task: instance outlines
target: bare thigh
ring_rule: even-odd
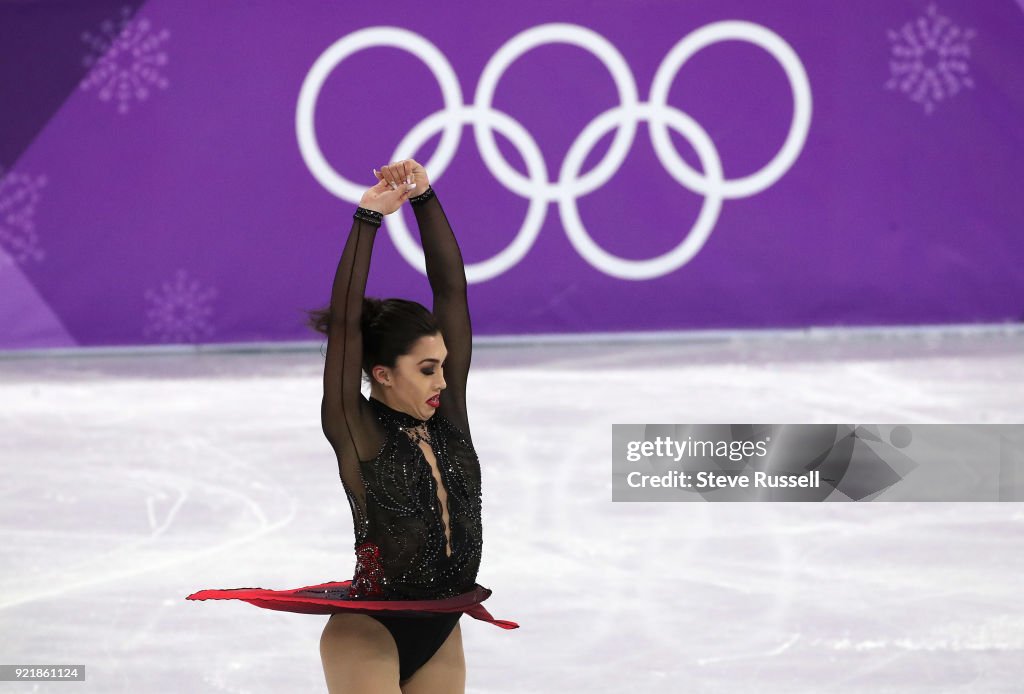
[[[401,688],[402,694],[465,694],[466,669],[461,630],[461,624],[458,622],[442,646]]]
[[[320,652],[329,694],[400,694],[398,650],[390,633],[381,623],[366,615],[358,614],[334,614],[329,619],[323,631],[320,641]]]

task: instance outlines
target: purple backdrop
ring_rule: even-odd
[[[476,334],[494,334],[1020,320],[1024,301],[1024,8],[1018,0],[876,1],[856,3],[740,0],[628,3],[448,3],[425,10],[423,3],[150,2],[92,4],[90,13],[46,2],[6,5],[0,22],[12,36],[35,32],[36,41],[6,42],[4,65],[5,125],[0,178],[0,348],[311,339],[300,309],[324,305],[359,193],[374,182],[370,169],[408,155],[425,163],[470,264],[470,299]],[[379,234],[367,292],[429,302],[429,288],[403,238],[416,224],[404,208]]]

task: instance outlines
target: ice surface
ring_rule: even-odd
[[[1024,507],[1014,503],[717,504],[611,503],[610,424],[623,422],[820,423],[1024,422],[1024,333],[1012,333],[886,337],[832,335],[646,343],[477,346],[469,386],[470,421],[483,468],[485,544],[479,582],[495,591],[486,605],[495,617],[518,621],[521,629],[505,631],[469,618],[462,619],[470,692],[1012,692],[1024,682]],[[331,449],[320,429],[322,357],[316,345],[308,351],[0,358],[0,538],[0,663],[85,663],[86,683],[0,684],[10,692],[326,692],[317,646],[326,617],[262,610],[241,602],[188,602],[183,597],[201,588],[291,588],[352,577],[352,523]]]

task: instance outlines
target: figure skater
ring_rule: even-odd
[[[356,563],[353,580],[282,591],[259,589],[204,590],[189,599],[241,599],[263,608],[331,614],[320,639],[320,653],[330,694],[370,694],[378,692],[416,694],[465,692],[466,669],[459,620],[464,613],[507,629],[518,628],[518,623],[494,619],[481,604],[492,592],[476,583],[482,548],[480,469],[467,418],[466,384],[471,358],[472,337],[464,265],[457,242],[424,167],[410,158],[373,170],[379,181],[362,196],[333,282],[330,307],[311,312],[311,325],[328,335],[321,416],[323,431],[336,453],[341,480],[354,517]],[[394,213],[408,198],[418,223],[433,300],[433,312],[413,301],[364,297],[373,244],[384,215]],[[370,398],[364,398],[360,389],[362,372],[370,378]]]

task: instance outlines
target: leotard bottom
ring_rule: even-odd
[[[471,591],[449,598],[429,600],[370,600],[350,597],[351,581],[325,583],[288,590],[274,590],[259,588],[213,589],[201,590],[186,597],[190,600],[225,599],[241,600],[261,608],[312,614],[359,613],[375,618],[390,632],[395,641],[399,658],[399,683],[403,684],[439,650],[458,623],[463,613],[506,629],[519,628],[518,623],[494,618],[481,603],[491,595],[491,590],[477,584]]]
[[[383,624],[391,634],[396,643],[399,659],[399,684],[404,685],[423,665],[427,663],[446,641],[462,616],[461,612],[424,616],[397,616],[374,614],[369,616]]]

